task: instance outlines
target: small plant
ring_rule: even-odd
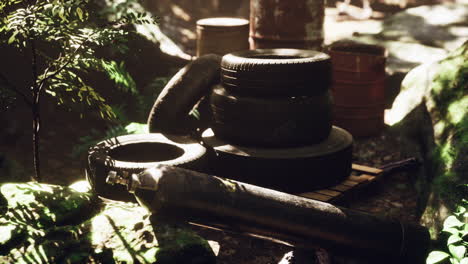
[[[468,215],[468,201],[464,200],[463,202],[466,206],[460,206],[455,214],[448,217],[444,222],[442,233],[443,232],[449,236],[444,246],[443,250],[437,250],[430,252],[430,253],[425,264],[468,264],[468,254],[467,250],[468,246],[468,221],[467,223]]]
[[[30,66],[24,76],[31,76],[29,84],[20,86],[12,82],[4,73],[0,72],[0,94],[7,95],[13,93],[24,100],[31,110],[33,125],[33,151],[35,175],[34,180],[41,181],[39,155],[41,119],[39,110],[45,94],[48,94],[56,99],[58,104],[69,107],[78,102],[97,111],[103,119],[112,119],[116,116],[103,97],[92,87],[87,83],[86,76],[90,71],[103,72],[115,83],[117,87],[136,94],[136,84],[125,69],[125,64],[97,56],[96,51],[105,47],[111,47],[117,52],[126,52],[125,40],[129,33],[129,24],[157,23],[152,17],[143,12],[128,7],[136,0],[127,0],[110,8],[104,8],[96,6],[94,1],[88,0],[1,0],[0,5],[0,46],[7,45],[15,47],[19,51],[30,55]],[[104,10],[103,13],[97,13],[93,10]],[[116,10],[120,13],[112,15]]]
[[[73,149],[71,153],[72,157],[76,158],[85,153],[93,146],[97,144],[98,142],[109,139],[111,138],[129,134],[141,134],[148,133],[148,128],[147,124],[139,123],[135,122],[131,122],[126,125],[119,124],[110,128],[106,130],[103,137],[101,132],[94,129],[90,130],[88,135],[83,137],[79,137],[80,144],[76,145]]]

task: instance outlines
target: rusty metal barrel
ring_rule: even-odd
[[[355,137],[362,137],[373,136],[379,134],[384,126],[385,92],[385,75],[386,53],[385,48],[377,45],[373,45],[351,42],[338,42],[331,46],[329,52],[332,62],[333,81],[332,88],[332,92],[334,100],[334,125],[341,127],[347,130]]]
[[[274,1],[270,0],[251,0],[250,5],[250,39],[251,49],[290,48],[321,50],[324,38],[323,29],[325,8],[323,0],[278,0]]]
[[[219,17],[212,18],[208,18],[197,20],[197,56],[199,56],[211,53],[222,55],[232,52],[249,49],[248,34],[249,36],[249,20],[241,18]]]

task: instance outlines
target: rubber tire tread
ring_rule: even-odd
[[[86,176],[88,181],[96,193],[101,196],[109,199],[135,202],[134,196],[128,193],[123,185],[118,185],[113,186],[106,184],[106,179],[109,171],[113,170],[118,172],[133,173],[139,173],[158,164],[170,165],[203,172],[203,169],[207,166],[209,153],[210,151],[190,138],[173,136],[171,139],[159,133],[151,134],[137,134],[121,136],[102,141],[89,149],[86,170]],[[184,153],[177,158],[158,162],[132,162],[116,160],[109,155],[110,151],[136,143],[163,143],[173,145],[182,149]]]
[[[325,188],[338,184],[344,180],[350,175],[352,168],[352,158],[353,140],[351,135],[343,129],[333,127],[331,134],[339,132],[342,136],[347,135],[345,140],[340,147],[323,155],[314,156],[314,145],[304,146],[297,148],[288,148],[279,150],[288,153],[289,157],[265,157],[250,151],[253,148],[230,144],[214,136],[216,139],[214,144],[207,138],[205,132],[203,139],[205,146],[214,148],[216,155],[211,173],[218,176],[227,178],[289,193],[302,193]],[[307,152],[311,153],[309,157],[305,156],[295,155],[299,152]],[[260,151],[277,151],[278,149],[272,148],[265,148]],[[225,151],[221,146],[227,147],[230,151]],[[326,141],[334,136],[331,135]],[[328,144],[324,142],[320,144]]]
[[[213,84],[219,83],[221,55],[209,54],[200,57],[196,59],[177,72],[165,86],[155,101],[149,114],[147,123],[149,128],[149,132],[154,133],[158,132],[179,135],[187,135],[196,129],[193,119],[189,118],[189,113],[201,98],[209,93]]]
[[[213,90],[210,99],[213,118],[212,128],[218,137],[233,143],[247,146],[280,147],[298,146],[306,144],[311,144],[319,142],[328,137],[332,126],[331,101],[330,94],[327,92],[322,95],[313,97],[265,98],[259,98],[234,95],[230,93],[219,84]]]
[[[330,58],[327,54],[315,51],[294,49],[260,49],[255,50],[235,52],[223,56],[221,63],[221,83],[228,89],[234,93],[242,95],[267,97],[292,96],[318,95],[329,89],[332,81],[331,74],[331,62]],[[264,55],[269,59],[261,59]]]

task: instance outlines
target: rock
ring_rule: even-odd
[[[396,99],[391,110],[386,113],[385,119],[388,124],[393,125],[392,130],[403,138],[402,151],[409,156],[417,156],[423,161],[423,165],[419,172],[413,176],[419,196],[419,205],[422,216],[421,222],[430,229],[432,237],[436,238],[442,226],[443,221],[468,195],[467,179],[468,171],[468,147],[467,143],[468,127],[468,42],[465,42],[461,47],[454,51],[446,58],[438,62],[422,65],[414,69],[407,75],[402,84],[402,90]]]
[[[52,185],[33,183],[26,183],[20,184],[8,183],[0,186],[0,263],[215,263],[216,259],[207,241],[195,234],[189,229],[183,226],[155,221],[151,215],[143,208],[135,204],[100,199],[90,193],[76,191],[71,188]],[[75,184],[74,189],[79,189]]]

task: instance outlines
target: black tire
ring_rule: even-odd
[[[88,153],[88,162],[86,170],[87,179],[96,193],[103,197],[115,200],[128,201],[135,201],[133,195],[129,194],[122,185],[118,185],[113,186],[106,184],[106,179],[110,171],[114,171],[121,175],[128,175],[141,172],[158,164],[163,164],[190,169],[202,172],[207,165],[208,154],[206,148],[193,140],[186,137],[171,137],[171,140],[161,134],[156,133],[152,134],[138,134],[121,136],[102,141],[91,148]]]
[[[335,185],[342,181],[350,175],[352,166],[352,136],[344,130],[334,126],[329,137],[324,141],[318,144],[294,148],[253,148],[230,144],[216,137],[210,128],[203,133],[203,142],[207,148],[213,148],[216,153],[216,159],[213,163],[212,173],[218,176],[290,193],[302,193]]]
[[[210,99],[213,117],[212,128],[218,137],[236,144],[252,146],[276,147],[297,146],[316,143],[327,138],[331,129],[331,99],[328,92],[318,96],[274,98],[260,98],[232,95],[219,84],[213,90]]]
[[[213,54],[208,54],[198,58],[183,68],[175,75],[170,80],[159,95],[154,104],[149,114],[148,121],[149,131],[152,133],[160,132],[169,134],[184,135],[190,134],[195,128],[194,120],[189,117],[189,113],[200,99],[209,93],[213,84],[219,83],[220,65],[221,57]]]
[[[223,56],[221,63],[221,82],[228,90],[240,95],[269,97],[282,96],[300,96],[317,95],[322,94],[329,89],[331,82],[331,62],[330,58],[327,54],[316,51],[292,49],[259,49],[254,50],[235,52]]]

